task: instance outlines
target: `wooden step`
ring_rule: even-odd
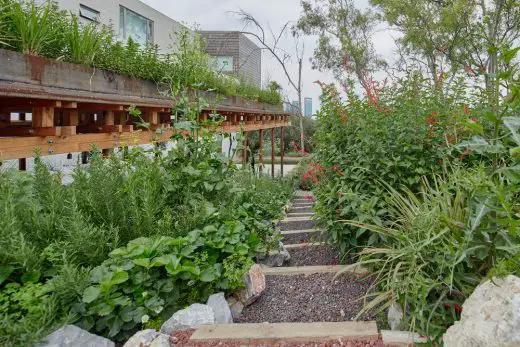
[[[310,342],[324,341],[341,339],[345,340],[368,339],[378,340],[378,329],[375,321],[349,321],[347,322],[327,322],[305,323],[255,323],[233,324],[201,325],[194,333],[189,341],[194,343],[199,342],[221,342],[224,347],[225,342],[260,343],[287,343]]]
[[[344,271],[344,273],[353,274],[359,277],[367,276],[370,272],[365,268],[357,265],[317,265],[313,266],[308,266],[286,267],[273,267],[261,266],[265,276],[283,276],[304,275],[320,273],[337,273],[340,271]]]
[[[317,246],[323,246],[327,244],[323,242],[308,242],[310,243],[292,244],[284,245],[284,246],[287,250],[294,249],[298,249]]]
[[[287,218],[302,217],[311,217],[315,215],[313,212],[303,213],[295,213],[291,212],[287,214]]]
[[[308,216],[304,217],[287,217],[283,220],[281,222],[283,223],[299,221],[314,221],[313,219]]]
[[[310,229],[304,229],[302,230],[284,230],[280,231],[281,235],[288,235],[306,233],[312,233],[317,232],[322,230]]]

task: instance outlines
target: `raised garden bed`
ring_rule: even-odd
[[[286,276],[266,276],[266,289],[260,298],[253,304],[245,308],[240,322],[247,323],[256,323],[267,322],[271,323],[284,322],[327,322],[348,321],[353,319],[363,307],[363,297],[371,287],[372,282],[370,278],[359,279],[352,275],[344,274],[333,280],[334,274],[326,273],[319,274]],[[365,313],[360,320],[374,320],[375,316]]]

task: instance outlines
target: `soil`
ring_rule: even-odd
[[[242,318],[236,322],[253,323],[267,322],[271,323],[284,322],[295,322],[346,321],[353,320],[363,306],[363,297],[371,287],[371,278],[359,279],[349,274],[344,274],[333,280],[335,274],[325,273],[318,274],[287,276],[266,276],[266,289],[260,298],[254,303],[244,309]],[[364,314],[360,319],[365,320],[374,320],[375,316],[369,312]]]
[[[325,265],[337,265],[341,263],[341,256],[339,250],[337,246],[327,245],[307,245],[300,248],[293,248],[288,250],[291,256],[290,260],[286,266],[302,266]]]
[[[313,229],[314,226],[316,222],[312,220],[299,220],[301,221],[296,221],[286,222],[280,223],[280,229],[283,230],[300,230]]]

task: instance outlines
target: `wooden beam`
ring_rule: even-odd
[[[259,132],[259,172],[262,173],[263,171],[263,155],[264,137],[264,129],[260,129]]]
[[[32,107],[32,124],[34,128],[45,127],[54,127],[54,107]]]
[[[285,176],[284,175],[284,160],[285,144],[285,140],[284,142],[285,136],[285,127],[282,127],[281,130],[281,177]]]
[[[104,125],[92,124],[88,124],[86,125],[79,125],[77,128],[77,132],[80,133],[119,133],[123,131],[123,126],[121,125]]]
[[[46,127],[38,128],[16,127],[10,127],[6,128],[0,128],[0,136],[18,136],[22,137],[29,136],[43,137],[48,136],[60,136],[61,134],[60,127]],[[1,138],[0,141],[4,141]]]
[[[79,123],[79,112],[76,110],[64,110],[63,113],[63,125],[66,126],[77,126]]]
[[[275,175],[275,129],[273,128],[271,128],[271,175],[274,179]]]
[[[82,111],[124,111],[125,107],[122,105],[107,104],[87,103],[77,103],[77,108]]]

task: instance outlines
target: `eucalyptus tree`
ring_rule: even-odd
[[[312,59],[313,67],[321,71],[326,70],[332,71],[336,79],[341,82],[354,78],[358,80],[362,86],[366,88],[366,75],[386,66],[386,64],[377,54],[374,47],[372,38],[378,22],[377,14],[369,9],[362,10],[356,7],[352,0],[302,0],[302,15],[295,28],[305,34],[318,36],[316,48]]]

